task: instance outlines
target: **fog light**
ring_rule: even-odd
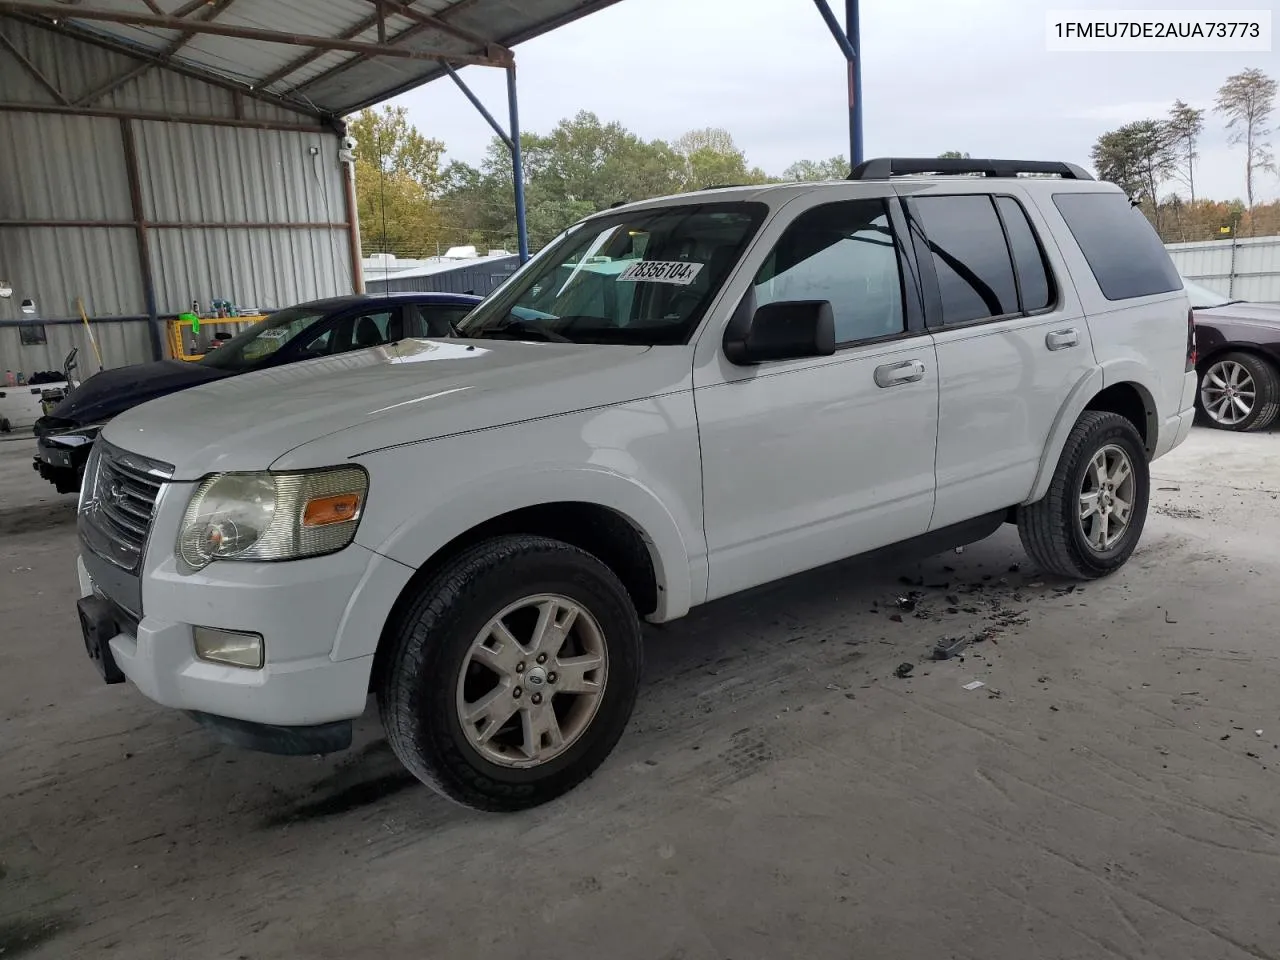
[[[193,629],[195,651],[198,658],[206,661],[253,669],[261,669],[264,664],[264,642],[260,634],[232,631],[196,626]]]

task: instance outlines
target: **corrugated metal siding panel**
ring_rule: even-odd
[[[137,68],[142,61],[17,21],[5,20],[5,32],[9,38],[72,102]],[[102,108],[229,118],[235,115],[232,92],[155,66],[90,105]],[[10,56],[0,56],[0,88],[4,99],[16,102],[52,103],[56,100]],[[314,126],[315,117],[244,97],[245,118]],[[266,49],[285,52],[291,58],[300,54],[300,48],[288,48],[277,45]],[[137,32],[137,37],[149,37],[153,45],[156,37],[169,32]],[[245,45],[229,39],[226,43]]]
[[[1183,276],[1194,281],[1211,277],[1225,278],[1230,274],[1231,256],[1230,243],[1213,242],[1169,245],[1168,249],[1173,262]]]
[[[131,228],[56,228],[10,227],[0,229],[0,262],[14,291],[12,299],[0,300],[0,320],[20,320],[19,303],[24,298],[34,299],[40,316],[60,319],[77,317],[76,297],[81,297],[90,316],[144,314],[146,309],[140,278],[135,237]]]
[[[52,84],[73,100],[133,65],[136,61],[100,48],[80,43],[57,33],[14,20],[4,20],[4,28],[7,36]],[[54,98],[29,76],[13,58],[6,55],[0,59],[0,86],[5,99],[17,102],[55,103]]]
[[[193,298],[206,307],[213,298],[228,299],[241,306],[268,310],[310,300],[353,292],[348,236],[343,230],[291,230],[206,229],[202,230],[153,230],[149,234],[157,291],[157,309],[162,315],[188,309]]]
[[[97,371],[97,359],[88,335],[82,324],[45,325],[47,343],[40,345],[22,345],[18,328],[0,326],[0,370],[22,371],[29,377],[37,371],[60,371],[65,358],[72,348],[79,348],[77,375],[82,379]],[[102,321],[92,323],[94,336],[102,354],[103,368],[111,368],[153,360],[146,322]]]
[[[1233,246],[1229,240],[1167,245],[1171,257],[1183,276],[1233,298],[1262,302],[1280,302],[1280,236],[1241,239]]]
[[[0,219],[131,220],[130,205],[120,125],[118,120],[53,115],[0,112]]]
[[[337,157],[337,140],[333,136],[283,131],[264,131],[185,124],[141,122],[136,125],[144,213],[149,220],[164,222],[236,223],[257,222],[339,223],[346,220],[343,172]]]

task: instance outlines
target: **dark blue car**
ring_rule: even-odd
[[[32,466],[61,493],[78,492],[92,441],[106,421],[141,403],[203,383],[266,368],[385,344],[412,337],[450,337],[455,325],[483,298],[454,293],[395,293],[381,296],[353,295],[309,302],[279,310],[250,326],[197,361],[164,360],[107,370],[88,378],[34,425],[38,451]]]

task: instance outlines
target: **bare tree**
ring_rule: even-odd
[[[1169,133],[1177,159],[1177,165],[1173,173],[1173,177],[1185,184],[1189,190],[1190,202],[1194,205],[1196,198],[1194,180],[1195,166],[1198,159],[1197,144],[1204,127],[1204,110],[1193,108],[1178,98],[1171,109],[1168,124]]]
[[[1246,148],[1246,188],[1248,207],[1251,214],[1254,208],[1255,173],[1259,171],[1275,172],[1276,166],[1267,136],[1272,132],[1269,123],[1275,102],[1277,82],[1257,68],[1250,68],[1228,78],[1218,92],[1216,110],[1227,117],[1228,142],[1232,144],[1244,144]]]

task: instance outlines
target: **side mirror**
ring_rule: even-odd
[[[740,305],[726,330],[723,344],[726,357],[736,365],[748,365],[762,362],[833,355],[835,351],[834,319],[830,302],[825,300],[785,301],[754,308],[754,295],[749,292]]]

